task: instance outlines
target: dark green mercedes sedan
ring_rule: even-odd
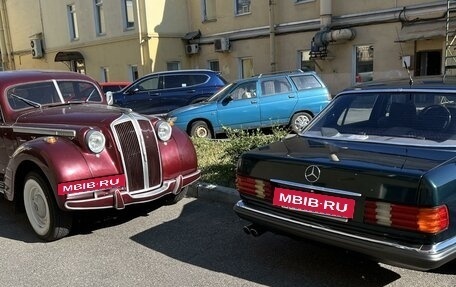
[[[244,229],[246,233],[256,236],[268,231],[301,237],[365,254],[375,260],[403,267],[420,270],[435,269],[456,258],[456,81],[432,78],[427,79],[377,83],[350,88],[338,94],[326,108],[299,134],[284,138],[280,141],[243,153],[238,162],[236,183],[241,199],[233,208],[238,216],[250,222]]]

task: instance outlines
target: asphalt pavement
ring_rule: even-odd
[[[201,182],[197,182],[190,186],[188,192],[187,196],[192,197],[199,198],[207,200],[222,202],[235,204],[240,198],[238,192],[233,188],[226,187],[208,183]]]

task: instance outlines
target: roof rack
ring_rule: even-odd
[[[263,73],[252,76],[255,77],[261,78],[262,76],[273,75],[281,74],[294,73],[303,73],[305,72],[301,69],[297,69],[297,70],[280,71],[267,73]]]

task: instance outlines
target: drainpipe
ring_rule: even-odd
[[[323,30],[329,28],[331,24],[332,20],[332,0],[320,0],[320,18],[321,30]]]
[[[275,50],[275,34],[274,13],[274,4],[275,6],[274,0],[269,0],[269,32],[270,38],[269,36],[270,48],[270,66],[271,72],[275,72],[276,71]]]
[[[312,40],[311,47],[311,56],[318,58],[325,58],[327,55],[327,47],[330,42],[334,42],[340,40],[351,40],[355,38],[355,30],[348,28],[345,29],[331,30],[332,14],[332,0],[320,0],[320,31],[316,33]]]
[[[7,18],[5,6],[5,0],[1,0],[0,3],[0,46],[1,60],[4,71],[5,70],[13,69],[12,62],[10,59],[10,50],[8,49],[9,45]]]

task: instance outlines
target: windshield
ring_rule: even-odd
[[[102,97],[96,86],[92,82],[76,81],[48,81],[46,82],[41,82],[22,84],[13,87],[7,90],[8,103],[12,109],[16,110],[33,107],[39,107],[47,105],[55,105],[67,103],[82,102],[102,102]]]
[[[423,145],[433,144],[456,145],[456,94],[444,93],[437,91],[428,92],[418,91],[402,92],[360,92],[343,94],[335,98],[332,102],[309,126],[304,133],[309,136],[348,140],[365,141],[378,141],[402,144]]]
[[[233,83],[229,83],[216,93],[214,95],[207,99],[207,102],[215,102],[222,98],[223,98],[226,93],[226,91],[230,89],[231,86],[233,86]]]

